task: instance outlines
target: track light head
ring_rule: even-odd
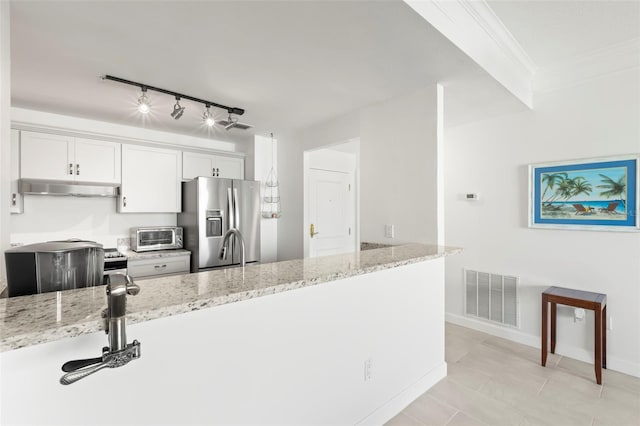
[[[236,126],[238,119],[237,117],[232,117],[231,113],[229,113],[227,123],[224,127],[227,131]]]
[[[175,119],[177,120],[181,118],[183,114],[186,107],[182,106],[180,106],[179,102],[180,98],[176,96],[176,103],[173,108],[173,110],[170,115]]]
[[[212,114],[210,110],[210,105],[206,105],[206,109],[204,113],[203,114],[203,120],[205,124],[209,127],[212,127],[215,123],[215,121]]]
[[[139,112],[143,114],[147,114],[150,110],[150,107],[149,100],[146,94],[147,89],[144,87],[142,87],[142,93],[138,99],[138,106],[137,108]]]

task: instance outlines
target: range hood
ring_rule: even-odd
[[[19,191],[21,194],[40,195],[74,196],[85,197],[117,197],[120,193],[120,186],[117,184],[111,184],[84,182],[70,182],[47,180],[43,180],[21,179],[19,185]]]

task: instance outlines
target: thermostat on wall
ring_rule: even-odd
[[[475,193],[469,193],[465,194],[465,199],[468,200],[475,201],[479,199],[479,194]]]

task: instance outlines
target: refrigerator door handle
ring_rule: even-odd
[[[235,219],[235,215],[233,214],[234,210],[234,207],[232,199],[231,188],[228,188],[227,191],[228,213],[228,225],[229,229],[231,229],[235,228],[234,219]]]
[[[234,226],[237,230],[240,224],[240,216],[239,211],[240,209],[238,203],[238,192],[237,188],[233,188],[234,194],[234,212],[235,216],[234,221]]]

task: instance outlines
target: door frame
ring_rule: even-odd
[[[354,191],[355,205],[354,218],[355,222],[354,226],[355,234],[356,251],[360,252],[360,137],[316,147],[304,151],[303,156],[303,231],[302,235],[303,241],[304,257],[308,258],[310,254],[309,243],[309,228],[310,224],[309,217],[309,211],[310,207],[309,202],[310,198],[309,191],[309,174],[311,167],[311,157],[314,152],[327,149],[349,153],[355,155],[355,160],[354,169],[349,171],[353,173],[354,179]],[[328,167],[327,170],[339,172],[344,172],[345,170],[336,170]]]

